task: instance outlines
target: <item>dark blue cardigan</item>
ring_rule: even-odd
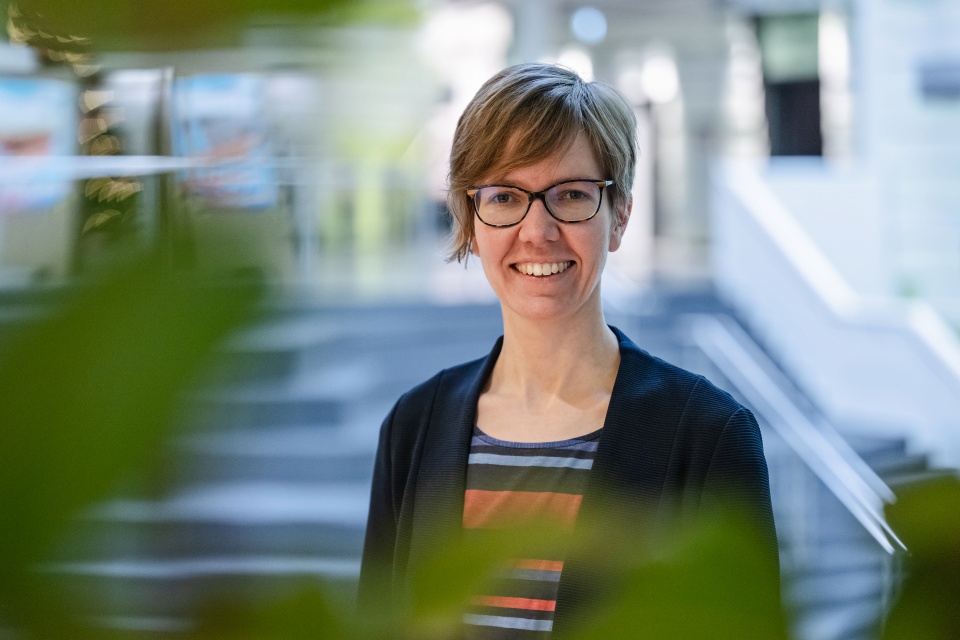
[[[603,504],[627,504],[635,506],[636,525],[650,530],[716,507],[735,505],[750,512],[776,561],[776,537],[770,500],[767,470],[758,426],[751,412],[703,378],[653,357],[613,327],[619,340],[621,359],[596,456],[577,521],[604,518]],[[487,357],[448,369],[402,395],[382,425],[376,459],[360,581],[359,601],[363,607],[387,607],[395,594],[405,588],[409,570],[461,530],[468,452],[479,396],[501,350],[502,337]],[[554,629],[567,626],[576,607],[595,598],[597,586],[580,567],[568,561],[561,578]]]

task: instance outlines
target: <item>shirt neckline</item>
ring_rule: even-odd
[[[603,427],[585,435],[563,440],[556,441],[536,442],[521,442],[502,440],[489,435],[482,431],[478,425],[475,425],[473,435],[488,444],[505,447],[529,449],[538,448],[561,448],[573,446],[598,439],[602,433]]]

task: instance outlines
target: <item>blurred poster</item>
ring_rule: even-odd
[[[72,156],[75,150],[76,122],[75,88],[68,82],[45,79],[0,78],[0,215],[45,211],[69,195],[71,185],[66,167],[55,162],[56,157]]]
[[[266,87],[263,77],[246,74],[202,75],[177,79],[174,90],[175,117],[174,130],[174,146],[176,155],[201,161],[205,166],[186,170],[181,177],[184,190],[211,207],[227,209],[268,209],[275,206],[278,198],[278,188],[273,166],[266,107]]]

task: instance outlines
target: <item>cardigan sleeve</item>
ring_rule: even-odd
[[[398,514],[394,502],[394,483],[391,446],[393,424],[397,412],[398,402],[382,423],[375,461],[358,590],[358,605],[360,610],[371,613],[384,612],[392,601],[394,556],[396,548],[398,525]]]
[[[773,561],[777,565],[777,539],[770,494],[768,471],[764,455],[761,434],[756,419],[748,409],[739,407],[728,419],[719,437],[708,468],[701,505],[709,510],[719,509],[732,510],[748,518],[748,523],[758,531]]]

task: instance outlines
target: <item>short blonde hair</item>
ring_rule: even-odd
[[[469,255],[474,237],[474,209],[465,191],[494,172],[506,173],[514,169],[532,165],[573,144],[579,133],[586,135],[604,175],[595,177],[615,181],[610,189],[614,208],[625,206],[632,188],[638,150],[636,118],[627,100],[614,87],[598,82],[586,82],[571,70],[560,66],[538,63],[525,63],[506,68],[487,81],[473,98],[459,119],[451,151],[447,204],[454,223],[448,260],[462,261]]]

